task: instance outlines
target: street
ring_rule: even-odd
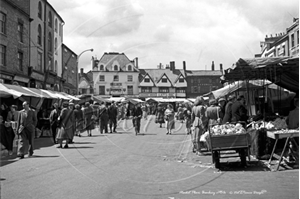
[[[116,133],[110,134],[99,134],[97,127],[93,132],[93,136],[89,138],[85,132],[79,137],[74,138],[75,143],[70,145],[68,149],[57,149],[50,137],[35,138],[35,152],[33,157],[20,160],[15,157],[9,158],[2,154],[1,163],[1,198],[6,199],[17,198],[27,199],[39,198],[48,199],[101,198],[126,198],[130,199],[151,198],[179,199],[184,198],[289,198],[299,198],[299,170],[281,170],[273,173],[256,161],[249,161],[247,168],[240,168],[238,159],[226,163],[227,160],[223,160],[224,169],[215,169],[211,163],[211,155],[207,152],[205,156],[197,156],[191,152],[191,137],[185,133],[185,124],[176,120],[175,132],[171,135],[166,135],[166,130],[154,122],[154,116],[142,121],[141,134],[136,136],[133,129],[131,120],[120,122]]]

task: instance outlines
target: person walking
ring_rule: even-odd
[[[183,115],[184,109],[182,106],[182,104],[180,104],[178,105],[177,116],[177,120],[179,120],[181,121],[182,124],[184,120],[184,113]]]
[[[83,111],[81,109],[79,104],[76,104],[75,107],[74,114],[75,120],[75,124],[76,128],[75,135],[79,136],[80,138],[81,136],[81,134],[84,130],[84,120]]]
[[[132,110],[133,121],[132,121],[135,128],[135,131],[136,135],[140,133],[141,120],[143,112],[140,106],[140,103],[137,103]]]
[[[175,127],[175,113],[173,109],[173,107],[170,103],[169,105],[168,103],[167,108],[164,113],[164,116],[166,123],[167,134],[166,132],[167,136],[168,134],[171,135],[172,131]]]
[[[74,112],[73,110],[69,108],[69,104],[68,102],[64,102],[63,104],[63,108],[58,119],[59,129],[57,133],[57,141],[59,145],[57,148],[62,148],[62,146],[64,139],[66,142],[64,148],[68,148],[68,144],[72,136],[74,129],[74,125],[75,121]]]
[[[161,103],[159,104],[158,105],[157,110],[155,116],[156,114],[156,117],[155,122],[160,124],[160,128],[162,128],[162,124],[165,122],[164,117],[164,109]]]
[[[107,135],[108,131],[108,123],[109,117],[107,108],[105,102],[102,102],[100,106],[99,113],[99,117],[98,115],[100,126],[100,134],[103,134],[103,130]]]
[[[225,114],[222,121],[222,124],[224,124],[228,122],[230,123],[232,120],[232,105],[235,101],[236,97],[234,95],[230,95],[228,98],[228,102],[225,107]]]
[[[206,131],[207,127],[206,107],[204,100],[202,96],[198,97],[197,97],[194,103],[194,106],[192,110],[192,117],[191,115],[192,121],[192,127],[194,135],[192,136],[194,137],[193,142],[196,147],[196,154],[198,155],[202,155],[200,142],[200,138],[202,134]]]
[[[58,124],[58,118],[60,114],[60,110],[58,108],[58,104],[56,103],[53,104],[54,109],[51,112],[49,117],[50,121],[50,130],[51,130],[54,143],[55,144],[57,144],[56,137],[57,130]]]
[[[24,109],[20,111],[19,116],[18,122],[17,133],[20,137],[18,151],[17,156],[21,159],[25,158],[24,157],[25,151],[25,144],[28,140],[28,153],[29,153],[28,157],[32,156],[34,152],[34,142],[35,130],[37,123],[37,119],[35,111],[32,110],[29,106],[28,102],[26,101],[24,102],[23,103],[23,107]]]
[[[206,115],[208,120],[208,124],[210,128],[213,125],[219,124],[221,123],[221,119],[222,115],[221,109],[217,104],[216,100],[215,99],[211,99],[209,102],[209,106],[206,110]]]
[[[147,120],[148,114],[148,106],[147,108],[146,103],[144,103],[141,108],[143,113],[143,119]]]
[[[117,120],[118,110],[114,103],[112,101],[112,103],[108,108],[108,117],[109,121],[110,133],[115,132],[113,133],[117,133],[116,130],[117,124]],[[113,125],[113,129],[112,131],[112,127]]]
[[[72,126],[72,130],[70,130],[70,138],[69,142],[70,144],[74,143],[73,141],[75,134],[76,129],[75,118],[74,109],[75,111],[75,106],[73,102],[69,102],[69,110],[73,111],[72,112],[72,116],[73,122],[74,122]]]
[[[91,107],[89,102],[86,102],[85,105],[84,112],[83,110],[85,123],[85,128],[87,132],[88,136],[92,136],[92,132],[91,132],[94,128],[94,126],[92,118],[93,114],[93,110],[92,107]]]

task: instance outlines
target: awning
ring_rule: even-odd
[[[58,94],[61,94],[70,99],[70,100],[74,100],[79,101],[80,99],[76,97],[63,92],[62,92]]]
[[[37,97],[39,98],[40,96],[41,95],[37,94],[34,92],[28,90],[23,87],[17,85],[13,85],[5,84],[5,88],[6,86],[7,88],[18,92],[22,94],[22,96]]]
[[[226,70],[224,76],[221,78],[225,81],[253,80],[256,79],[267,79],[276,84],[291,91],[299,93],[299,57],[272,57],[270,58],[258,58],[244,59],[240,58],[232,67]]]
[[[13,90],[12,90],[6,87],[2,84],[0,84],[0,96],[3,97],[7,97],[14,96],[12,97],[17,98],[23,95],[21,94],[23,93]]]

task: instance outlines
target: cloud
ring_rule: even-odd
[[[172,27],[168,25],[162,25],[158,27],[157,27],[156,31],[154,33],[154,37],[156,41],[161,41],[165,42],[169,41],[171,36],[172,36],[173,32]]]

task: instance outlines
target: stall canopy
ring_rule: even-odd
[[[267,79],[276,84],[288,90],[298,93],[299,91],[299,57],[272,57],[270,58],[257,58],[245,59],[241,58],[230,68],[226,70],[224,75],[222,78],[223,81],[233,81],[246,80],[263,79]]]
[[[13,98],[18,98],[22,96],[23,94],[23,93],[10,89],[9,89],[2,84],[0,84],[0,96],[3,97],[8,97],[13,96]]]

